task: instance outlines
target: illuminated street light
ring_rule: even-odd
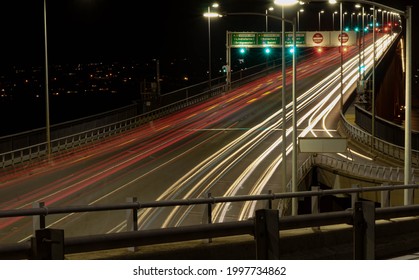
[[[284,6],[290,6],[299,3],[299,1],[283,0],[275,0],[274,4],[282,6],[282,121],[282,137],[283,141],[282,146],[282,156],[283,160],[282,165],[283,180],[282,183],[285,188],[287,184],[286,177],[287,168],[286,163],[286,94],[285,90],[286,86],[285,49],[285,17]],[[297,136],[296,97],[296,54],[295,50],[292,54],[293,60],[293,69],[292,92],[292,101],[293,105],[292,120],[292,144],[293,148],[292,153],[292,192],[297,192]],[[292,215],[298,215],[298,200],[294,197],[292,200]],[[296,46],[296,32],[295,19],[293,22],[293,50]]]
[[[296,4],[300,2],[301,1],[293,0],[275,0],[274,3],[275,4],[283,7],[286,6],[291,6]]]
[[[210,6],[208,6],[208,10],[206,14],[205,12],[203,16],[208,18],[208,58],[209,76],[209,86],[210,90],[212,86],[211,84],[212,76],[211,72],[212,72],[211,50],[211,18],[215,18],[220,16],[219,14],[211,11],[211,8],[218,8],[219,6],[219,4],[217,3],[213,3],[211,7]]]
[[[318,26],[320,32],[321,30],[321,14],[325,13],[324,12],[324,10],[321,10],[318,14]]]
[[[301,10],[297,11],[297,31],[300,31],[299,25],[300,19],[300,13],[303,13],[304,11],[304,9],[299,9]]]
[[[46,154],[48,158],[48,160],[50,159],[51,151],[51,143],[50,124],[49,103],[49,83],[48,66],[47,35],[47,17],[46,4],[46,0],[44,0],[44,39],[45,61],[45,85],[46,117]]]
[[[269,7],[269,8],[265,10],[266,17],[265,18],[266,24],[265,22],[266,28],[266,32],[268,32],[268,13],[269,11],[273,11],[274,9],[273,7]]]
[[[334,25],[335,21],[335,14],[338,14],[337,10],[336,12],[335,10],[332,14],[332,31],[336,30],[335,29]]]

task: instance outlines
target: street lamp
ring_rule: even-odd
[[[266,17],[264,18],[266,18],[265,21],[266,28],[265,29],[267,33],[268,31],[268,11],[273,11],[274,9],[273,7],[269,7],[269,8],[265,10]]]
[[[211,83],[212,78],[211,75],[212,70],[211,53],[211,18],[218,17],[219,17],[219,14],[218,13],[214,13],[211,11],[211,7],[214,8],[218,8],[219,6],[218,2],[211,5],[213,6],[208,6],[208,10],[206,14],[205,12],[203,16],[208,18],[208,55],[209,79],[209,86],[210,90],[212,86]]]
[[[47,41],[47,23],[46,4],[46,0],[44,0],[44,39],[45,61],[45,86],[46,118],[46,153],[49,161],[51,153],[51,143],[50,124],[49,103],[49,85],[48,66],[48,62]]]
[[[318,14],[318,26],[320,32],[321,30],[321,14],[325,13],[324,12],[324,10],[321,10]]]
[[[345,11],[342,15],[342,25],[343,29],[345,25],[345,15],[349,14],[346,12]]]
[[[297,31],[300,31],[299,23],[300,21],[300,13],[303,13],[304,11],[304,9],[299,9],[301,10],[297,11]]]
[[[356,14],[357,13],[353,12],[351,14],[351,20],[350,29],[353,29],[353,18]]]
[[[335,10],[332,14],[332,30],[333,32],[335,30],[334,26],[335,20],[335,14],[338,14],[337,10],[336,12]]]
[[[282,156],[283,160],[282,167],[282,174],[283,172],[282,181],[283,187],[287,186],[286,175],[287,170],[286,163],[287,154],[286,156],[286,91],[285,93],[286,84],[285,51],[285,19],[284,6],[296,5],[299,1],[285,0],[275,0],[275,4],[282,7],[282,143]],[[296,109],[297,105],[296,98],[296,54],[295,50],[292,54],[293,60],[292,99],[293,109],[292,116],[292,147],[293,145],[292,154],[292,192],[297,192],[297,128]],[[292,215],[298,215],[298,200],[294,196],[292,199]],[[293,50],[296,46],[296,36],[295,19],[293,22]]]

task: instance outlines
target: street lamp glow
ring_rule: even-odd
[[[203,14],[205,18],[206,17],[208,18],[223,17],[218,13],[212,12],[208,12]]]
[[[291,6],[296,4],[300,2],[296,0],[275,0],[274,3],[274,4],[282,6]]]

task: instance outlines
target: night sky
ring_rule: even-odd
[[[156,0],[151,1],[135,0],[47,0],[48,50],[50,63],[78,63],[104,61],[144,60],[154,58],[163,59],[173,57],[199,57],[204,60],[208,55],[208,22],[202,15],[212,2],[189,0],[168,1]],[[44,57],[43,40],[43,0],[14,0],[0,2],[1,43],[0,50],[0,67],[17,64],[27,64],[42,65]],[[212,42],[215,56],[225,56],[225,38],[226,30],[235,31],[263,31],[266,23],[263,17],[230,17],[214,20],[211,26]],[[273,5],[273,1],[259,0],[226,0],[218,2],[224,12],[256,12],[265,13],[266,8]],[[379,2],[404,10],[406,5],[415,1],[394,1],[384,0]],[[301,20],[301,25],[305,30],[313,26],[313,18],[309,19],[309,12]],[[280,30],[280,23],[271,23],[272,28]],[[314,2],[311,7],[321,5]],[[307,10],[312,9],[306,6]]]

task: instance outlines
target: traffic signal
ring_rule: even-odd
[[[244,48],[240,48],[239,50],[240,54],[244,55],[246,53],[246,49]]]
[[[271,48],[267,47],[264,49],[265,54],[269,55],[271,52]]]

